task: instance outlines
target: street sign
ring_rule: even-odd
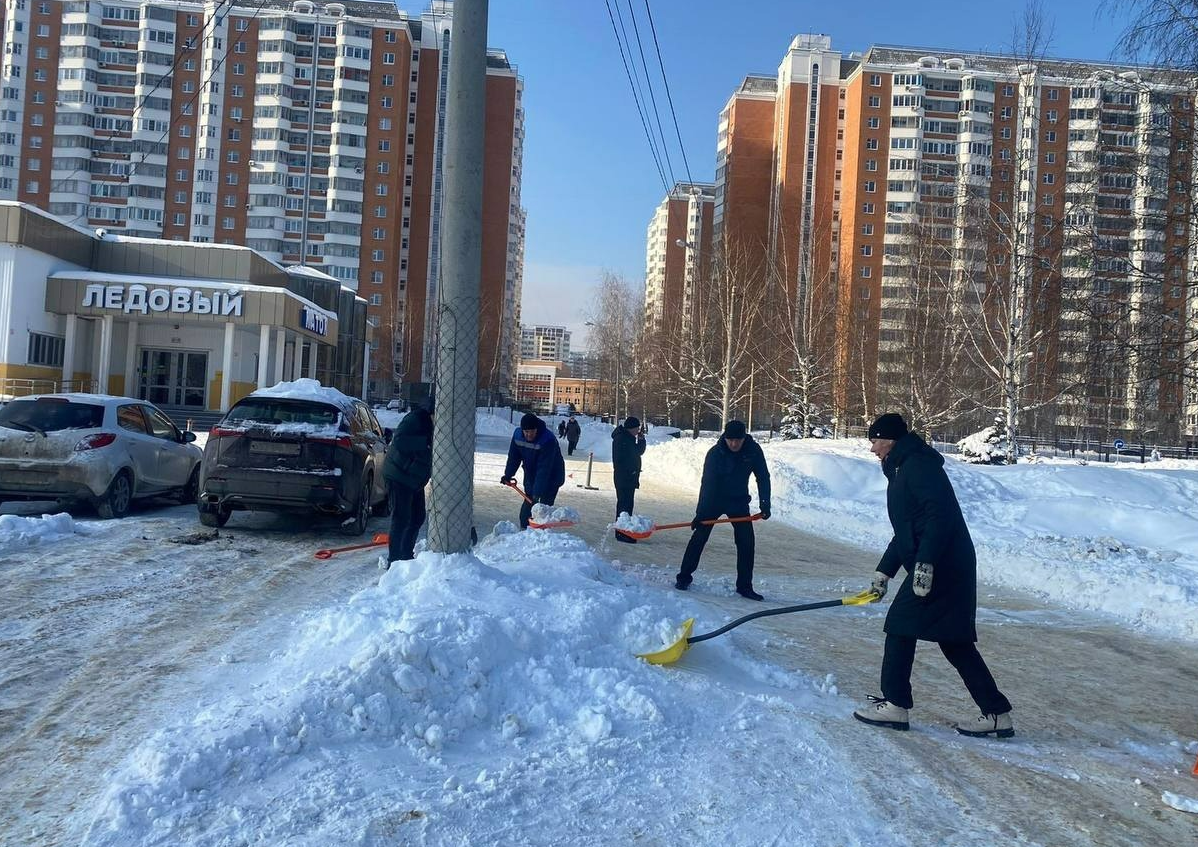
[[[1119,451],[1125,448],[1126,444],[1122,439],[1117,439],[1113,441],[1113,446],[1116,451]]]

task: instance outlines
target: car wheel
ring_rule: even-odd
[[[105,493],[97,503],[96,508],[100,517],[104,519],[122,518],[127,515],[131,506],[133,497],[133,483],[131,475],[127,470],[121,470],[114,478]]]
[[[198,497],[200,465],[197,463],[191,473],[185,486],[179,490],[179,495],[180,503],[185,504],[195,504]]]
[[[369,472],[355,504],[352,518],[343,523],[341,528],[344,535],[357,536],[366,532],[370,516],[371,506],[370,501],[373,483],[373,477]]]
[[[203,526],[219,528],[225,526],[231,515],[231,510],[226,507],[210,507],[200,506],[198,513],[200,522]]]

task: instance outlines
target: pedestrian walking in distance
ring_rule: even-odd
[[[744,517],[749,515],[748,479],[751,474],[755,476],[762,519],[770,518],[770,477],[762,449],[747,432],[744,422],[734,420],[727,423],[722,436],[706,455],[696,513],[691,525],[693,532],[684,554],[680,571],[676,578],[675,587],[685,591],[691,583],[702,553],[713,527],[700,522],[721,517]],[[746,521],[732,524],[737,552],[737,569],[736,592],[747,599],[762,600],[762,595],[754,591],[752,584],[755,540],[752,524]]]
[[[854,711],[855,718],[868,724],[902,730],[909,729],[908,710],[914,706],[910,678],[918,640],[935,642],[959,674],[982,714],[955,724],[963,735],[1009,737],[1014,735],[1010,703],[1000,691],[976,646],[976,560],[974,547],[941,456],[917,435],[909,432],[901,415],[891,413],[880,416],[868,430],[872,452],[878,457],[888,481],[887,509],[894,533],[870,585],[882,597],[901,566],[908,571],[887,613],[884,629],[886,635],[881,674],[881,697],[870,697],[871,703]]]
[[[572,415],[566,425],[565,434],[567,441],[568,451],[568,455],[573,455],[581,435],[581,428],[576,419]]]
[[[507,484],[515,481],[514,475],[518,467],[524,466],[524,490],[533,503],[524,502],[520,510],[519,517],[521,529],[527,529],[534,503],[554,505],[557,493],[565,481],[565,469],[560,447],[557,440],[540,418],[530,413],[522,416],[520,427],[515,430],[510,444],[508,457],[501,483]]]
[[[566,430],[566,424],[565,419],[559,422],[557,433],[558,438],[565,438]]]
[[[620,513],[634,514],[635,492],[638,487],[642,466],[642,457],[646,449],[646,440],[641,428],[641,422],[635,417],[628,417],[621,426],[615,428],[612,433],[612,456],[614,483],[616,494],[616,515],[618,520]],[[627,536],[617,531],[615,535],[617,540],[626,543],[636,543],[636,539]]]
[[[426,516],[426,509],[424,489],[431,477],[433,425],[433,417],[428,409],[417,407],[407,414],[396,427],[389,445],[383,467],[383,476],[387,485],[391,512],[389,539],[389,562],[414,559],[414,546]]]

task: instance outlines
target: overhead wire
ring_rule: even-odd
[[[670,178],[671,186],[676,181],[668,150],[668,146],[662,126],[661,119],[661,112],[657,104],[651,77],[644,51],[636,16],[631,0],[626,1],[641,61],[641,66],[644,72],[644,78],[657,127],[658,135],[662,143],[662,151]],[[629,42],[629,51],[631,54],[631,42]],[[625,38],[627,41],[627,35],[625,31]],[[635,69],[635,59],[633,64]]]
[[[632,91],[633,97],[646,139],[649,145],[651,154],[664,190],[667,194],[670,189],[670,185],[667,181],[664,169],[643,108],[624,50],[624,45],[611,6],[611,0],[605,0],[605,3],[626,75]]]
[[[661,50],[653,18],[651,12],[649,0],[644,0],[645,9],[651,31],[669,107],[671,113],[676,134],[688,181],[693,185],[694,181],[690,171],[689,164],[679,127],[678,120],[662,58]]]

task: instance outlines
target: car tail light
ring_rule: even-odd
[[[323,443],[330,444],[347,449],[352,449],[352,439],[348,436],[341,436],[334,438],[310,438],[309,441],[317,443]]]
[[[74,447],[74,451],[79,452],[105,447],[115,442],[117,437],[115,434],[103,432],[90,435],[79,441]]]
[[[243,430],[227,428],[223,428],[218,425],[212,427],[210,431],[210,437],[240,437],[245,434]]]

